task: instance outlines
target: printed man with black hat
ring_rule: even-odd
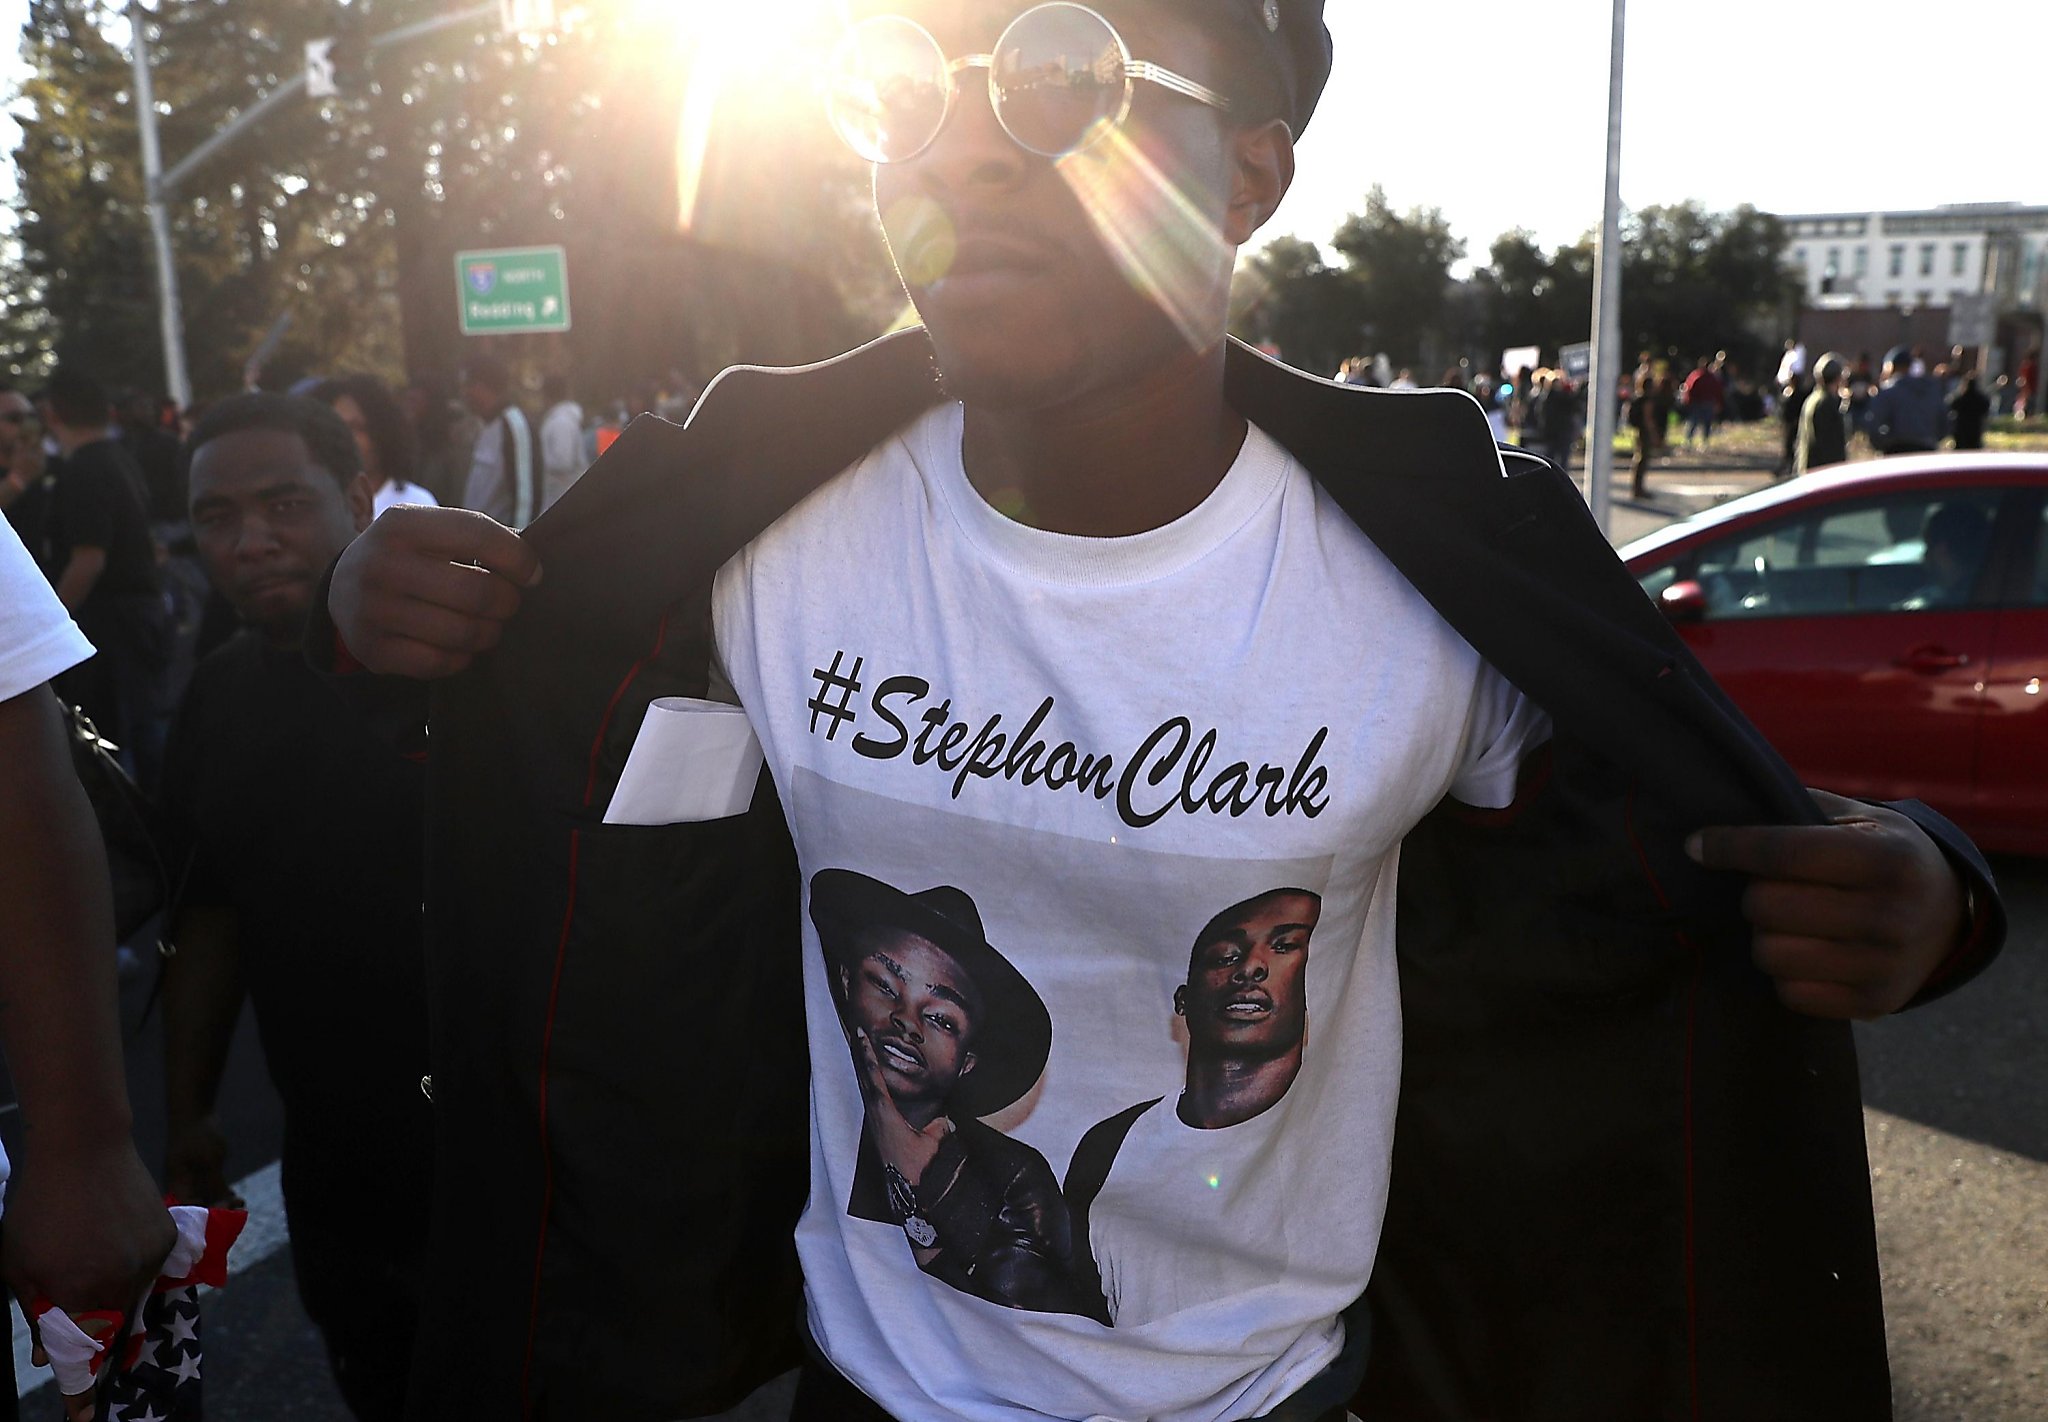
[[[834,125],[875,168],[876,206],[925,327],[803,373],[728,372],[681,430],[641,421],[523,538],[461,511],[392,510],[336,566],[330,602],[343,646],[372,671],[436,678],[432,743],[438,1275],[422,1331],[448,1360],[414,1378],[418,1416],[657,1417],[717,1410],[791,1358],[777,1245],[794,1231],[812,1349],[797,1404],[804,1419],[1249,1418],[1450,1418],[1883,1415],[1889,1390],[1852,1044],[1842,1018],[1883,1014],[1967,978],[2003,932],[1989,873],[1939,817],[1809,796],[1706,678],[1547,464],[1502,456],[1469,396],[1343,388],[1291,372],[1224,338],[1233,262],[1278,207],[1330,59],[1320,0],[906,0],[858,6],[831,90]],[[1181,1060],[1160,1008],[1208,906],[1288,883],[1319,895],[1315,1041],[1272,1117],[1271,1149],[1211,1173],[1285,1248],[1280,1277],[1128,1327],[992,1303],[920,1268],[902,1225],[846,1212],[870,1117],[808,901],[820,872],[844,866],[884,883],[964,884],[1057,1029],[1038,1084],[985,1123],[1063,1170],[1081,1137]],[[770,770],[749,812],[711,823],[604,824],[646,706],[723,682],[746,710]],[[1190,1260],[1243,1239],[1132,1195],[1121,1207]],[[811,1070],[764,1050],[800,1005]]]
[[[847,1213],[902,1226],[920,1268],[968,1293],[1004,1306],[1048,1312],[1095,1312],[1094,1301],[1074,1274],[1072,1234],[1058,1184],[1041,1153],[977,1119],[1007,1109],[1032,1088],[1044,1068],[1053,1034],[1045,1006],[1029,983],[987,940],[972,898],[951,885],[911,894],[852,871],[827,869],[814,877],[811,906],[866,1104],[866,1124]]]

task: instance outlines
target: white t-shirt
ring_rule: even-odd
[[[1548,724],[1458,636],[1281,448],[1254,428],[1231,472],[1199,507],[1167,526],[1119,540],[1059,536],[1007,520],[976,494],[961,465],[961,408],[947,404],[877,449],[783,518],[720,571],[713,605],[720,662],[760,738],[790,820],[805,883],[805,981],[813,1092],[812,1196],[798,1228],[812,1333],[835,1367],[904,1422],[1054,1418],[1213,1422],[1259,1415],[1301,1388],[1341,1351],[1341,1312],[1367,1285],[1383,1214],[1401,1059],[1394,888],[1400,839],[1447,794],[1484,807],[1509,803],[1520,759]],[[1077,1229],[1066,1198],[1084,1136],[1147,1101],[1186,1099],[1202,1129],[1140,1120]],[[1256,1201],[1256,1224],[1225,1206]]]
[[[66,611],[10,524],[0,518],[0,701],[10,700],[36,688],[93,655],[95,651]],[[0,1149],[0,1201],[2,1205],[10,1167],[4,1149]]]
[[[388,480],[373,494],[373,517],[378,516],[390,508],[402,504],[438,507],[438,499],[423,486],[400,480]]]

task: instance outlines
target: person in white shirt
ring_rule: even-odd
[[[509,370],[494,358],[478,355],[465,364],[462,397],[466,406],[481,422],[461,503],[514,530],[522,529],[540,513],[540,474],[533,428],[518,403]]]
[[[0,1275],[22,1301],[45,1297],[70,1313],[132,1305],[176,1239],[169,1216],[133,1146],[117,1016],[111,891],[98,826],[71,764],[68,737],[48,681],[94,654],[11,527],[0,521],[0,767],[0,1032],[29,1139],[20,1176],[9,1186],[7,1157],[0,1151]],[[65,1399],[71,1418],[87,1416],[89,1397]],[[10,1406],[12,1376],[0,1376]]]
[[[540,426],[542,477],[541,507],[543,511],[560,498],[588,466],[583,439],[584,412],[580,404],[570,397],[567,378],[553,373],[543,382],[543,397],[547,407]]]
[[[417,440],[409,420],[381,381],[369,375],[355,375],[321,383],[311,395],[334,410],[354,436],[363,469],[373,488],[372,517],[400,504],[434,506],[440,503],[431,491],[413,480],[417,459]]]

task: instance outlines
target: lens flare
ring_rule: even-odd
[[[1127,129],[1117,128],[1104,133],[1094,145],[1057,161],[1057,170],[1076,196],[1101,241],[1132,286],[1167,314],[1192,349],[1204,349],[1215,340],[1210,304],[1222,284],[1227,282],[1235,254],[1229,243],[1192,198],[1133,142]]]
[[[753,111],[773,89],[776,106],[793,115],[810,110],[823,60],[818,48],[839,31],[847,0],[629,0],[628,17],[637,42],[670,51],[684,76],[684,95],[675,142],[678,224],[686,233],[696,226],[705,187],[707,166],[723,101],[743,91]]]

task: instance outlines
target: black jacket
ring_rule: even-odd
[[[1239,347],[1231,351],[1229,398],[1296,455],[1449,622],[1556,722],[1511,812],[1440,806],[1403,843],[1398,947],[1407,1039],[1388,1219],[1371,1291],[1373,1365],[1358,1410],[1373,1419],[1883,1418],[1889,1390],[1856,1068],[1849,1027],[1788,1013],[1749,962],[1736,884],[1693,866],[1682,838],[1701,824],[1815,820],[1798,782],[1707,677],[1608,548],[1571,483],[1540,460],[1514,458],[1507,478],[1479,407],[1457,392],[1393,395],[1311,380]],[[546,572],[496,651],[433,690],[429,777],[429,921],[439,1159],[433,1212],[436,1252],[416,1417],[652,1419],[721,1409],[796,1357],[797,1279],[790,1234],[806,1190],[807,1107],[795,854],[769,778],[748,815],[711,823],[638,828],[599,823],[649,699],[704,691],[714,570],[802,496],[940,399],[926,341],[914,331],[805,372],[729,371],[682,429],[643,419],[529,532]],[[2002,940],[2002,911],[1976,851],[1937,816],[1912,808],[1976,884],[1979,924],[1972,971]],[[360,697],[402,717],[406,688],[357,678]],[[683,1014],[712,986],[720,1011]]]

